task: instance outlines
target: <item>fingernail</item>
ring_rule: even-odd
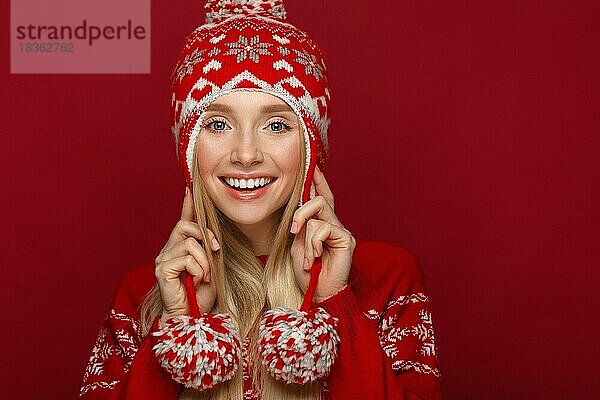
[[[318,253],[316,249],[315,248],[314,253],[315,258],[319,257],[318,256]]]
[[[304,267],[303,265],[304,270],[308,270],[309,266],[309,262],[308,258],[305,257],[304,260]]]
[[[290,232],[292,233],[296,233],[298,228],[298,226],[297,222],[293,221],[291,227]]]
[[[217,238],[213,238],[212,241],[211,241],[214,247],[214,250],[219,250],[221,248],[219,242],[215,239]]]

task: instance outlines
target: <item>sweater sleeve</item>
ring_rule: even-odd
[[[399,278],[391,297],[387,302],[381,313],[376,310],[370,310],[366,313],[370,318],[374,318],[378,324],[377,328],[380,345],[386,355],[387,365],[386,371],[393,371],[387,383],[389,388],[402,388],[407,399],[424,400],[438,400],[442,398],[441,381],[441,373],[438,364],[434,327],[429,296],[422,267],[418,259],[414,256],[406,266],[405,271]]]
[[[79,397],[86,400],[129,400],[146,399],[176,400],[183,386],[171,379],[167,372],[163,370],[152,352],[152,348],[155,343],[155,337],[149,334],[142,338],[141,327],[138,314],[132,300],[134,298],[128,289],[128,279],[124,278],[119,286],[113,300],[109,313],[101,325],[85,371]],[[158,315],[153,322],[150,332],[158,330]]]
[[[335,295],[317,304],[339,320],[338,329],[340,340],[337,359],[326,382],[326,389],[332,400],[343,399],[351,392],[355,398],[397,399],[408,400],[438,400],[442,398],[440,382],[440,372],[436,363],[433,329],[427,292],[425,286],[422,271],[418,262],[410,267],[396,280],[392,278],[394,288],[383,309],[378,311],[373,309],[364,311],[360,300],[366,295],[360,291],[362,286],[354,282]]]

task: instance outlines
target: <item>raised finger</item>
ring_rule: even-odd
[[[311,244],[310,245],[313,250],[313,258],[309,260],[309,269],[311,269],[315,259],[323,256],[323,243],[331,243],[336,242],[341,243],[348,238],[349,233],[346,229],[321,221],[314,229],[310,237]]]
[[[186,186],[181,215],[181,220],[190,221],[195,221],[195,212],[194,208],[193,197],[189,187]]]
[[[192,237],[189,237],[183,241],[176,244],[164,253],[163,258],[166,259],[171,259],[188,255],[194,256],[193,257],[203,270],[208,282],[210,281],[210,266],[204,249],[196,239]]]
[[[309,270],[313,263],[316,257],[315,248],[314,244],[315,244],[314,238],[316,233],[319,231],[322,225],[329,225],[325,222],[320,220],[314,219],[309,219],[306,223],[306,227],[304,253],[304,262],[303,266],[304,270]]]
[[[293,233],[297,233],[301,229],[305,222],[311,218],[316,218],[331,223],[331,224],[343,227],[330,205],[324,197],[319,195],[310,200],[296,210],[292,219],[292,225],[290,231]]]
[[[347,240],[352,241],[350,233],[344,228],[326,223],[321,223],[316,229],[312,237],[312,245],[314,249],[314,253],[315,257],[322,257],[324,248],[323,243],[327,242],[329,247],[335,246],[334,242],[341,243]]]
[[[334,197],[332,192],[328,184],[324,175],[317,165],[315,167],[315,172],[313,175],[313,180],[315,185],[315,189],[318,194],[322,196],[327,200],[333,210],[334,208]]]
[[[192,237],[201,242],[203,241],[202,231],[197,223],[184,220],[179,220],[165,248],[166,251],[175,244],[184,240],[189,237]],[[209,228],[206,229],[210,246],[213,251],[218,251],[221,247],[215,235]]]

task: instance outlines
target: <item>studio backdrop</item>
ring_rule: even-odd
[[[429,290],[444,393],[446,400],[558,399],[600,399],[600,349],[598,345],[599,221],[600,141],[599,137],[600,5],[594,1],[398,1],[286,0],[290,21],[311,34],[323,49],[328,65],[333,108],[329,136],[331,154],[325,174],[332,188],[340,221],[359,239],[386,241],[409,248],[422,262]],[[180,215],[184,186],[169,125],[169,80],[185,35],[204,21],[203,0],[108,2],[91,6],[92,2],[55,2],[15,0],[2,5],[1,157],[2,262],[3,350],[1,399],[76,399],[90,352],[119,281],[127,270],[156,258]],[[83,43],[73,52],[78,62],[64,65],[43,57],[37,36],[49,33],[36,28],[59,18],[79,29]],[[65,39],[53,51],[71,52]],[[110,26],[101,39],[93,28]]]

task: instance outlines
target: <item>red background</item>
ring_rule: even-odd
[[[332,154],[326,175],[334,191],[338,216],[356,237],[385,240],[405,246],[417,254],[423,264],[431,296],[446,399],[600,399],[600,348],[598,344],[599,222],[599,133],[600,8],[597,1],[395,1],[287,0],[288,19],[313,35],[326,54],[335,106],[330,135]],[[152,73],[148,75],[9,75],[9,7],[3,3],[2,61],[1,209],[6,211],[1,236],[2,250],[3,362],[1,399],[75,398],[90,351],[120,277],[132,266],[155,258],[179,216],[184,186],[168,125],[168,81],[184,36],[203,20],[203,1],[154,2],[152,6]]]

